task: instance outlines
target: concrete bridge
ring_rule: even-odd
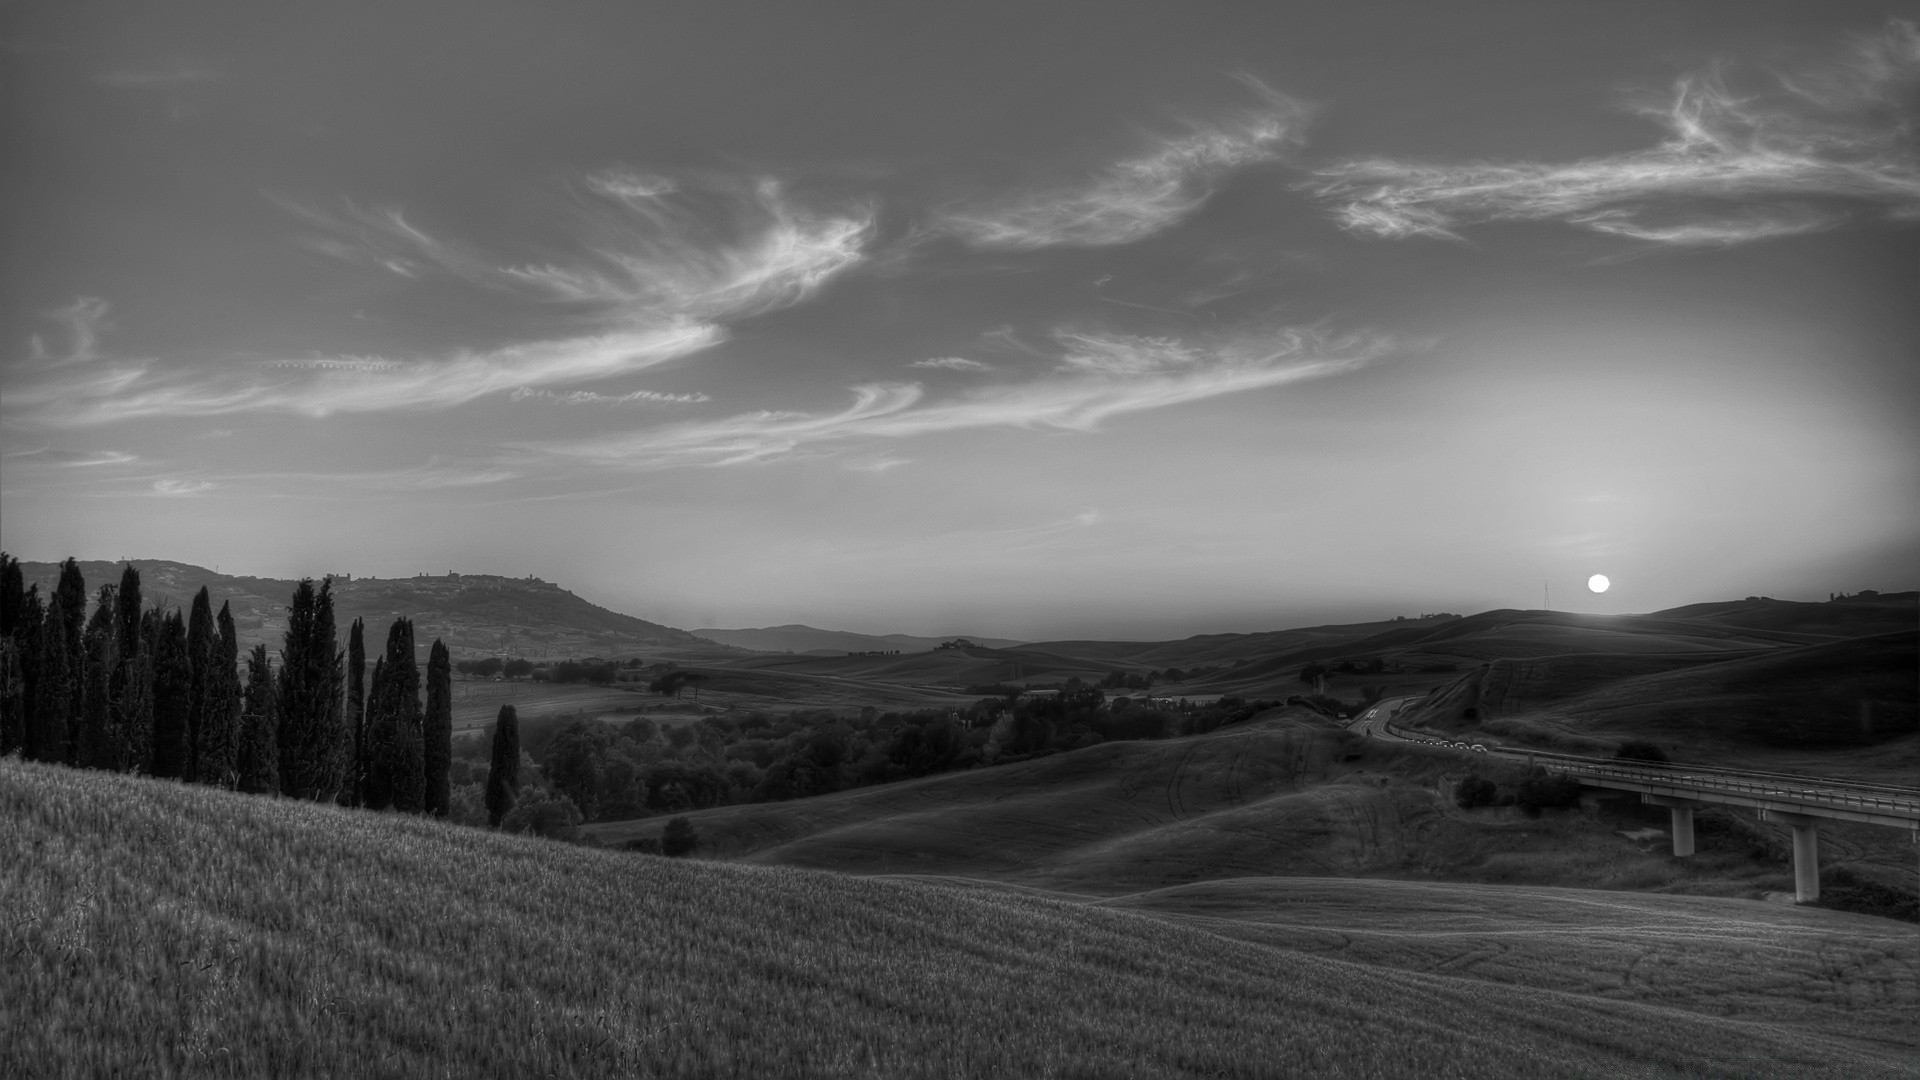
[[[1524,755],[1544,769],[1569,776],[1588,787],[1638,792],[1643,803],[1669,808],[1674,856],[1685,857],[1694,854],[1694,809],[1707,803],[1758,809],[1760,818],[1786,825],[1792,830],[1797,901],[1806,902],[1819,898],[1817,826],[1820,819],[1861,822],[1906,830],[1913,841],[1920,844],[1920,789],[1796,775],[1723,769],[1685,764],[1642,763],[1535,752]]]
[[[1695,854],[1694,810],[1709,803],[1757,809],[1761,818],[1790,827],[1793,838],[1796,901],[1807,902],[1819,899],[1818,821],[1852,821],[1903,829],[1915,843],[1920,843],[1920,789],[1800,775],[1745,771],[1676,763],[1653,763],[1583,757],[1489,746],[1488,755],[1522,760],[1565,775],[1588,787],[1637,792],[1644,803],[1665,807],[1670,813],[1673,854],[1680,858]],[[1384,702],[1350,726],[1367,736],[1453,746],[1439,738],[1397,729],[1390,719],[1393,703]]]

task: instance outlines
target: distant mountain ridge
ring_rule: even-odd
[[[691,632],[700,637],[753,651],[782,653],[830,652],[834,653],[899,651],[904,652],[921,652],[933,650],[943,643],[963,636],[974,644],[1003,649],[1023,643],[1015,640],[958,635],[934,637],[899,634],[873,635],[820,629],[800,624],[788,624],[775,627],[735,629],[702,628]]]
[[[370,654],[379,650],[392,619],[402,616],[414,619],[421,647],[442,638],[456,658],[498,655],[531,659],[628,655],[643,651],[658,656],[706,657],[732,651],[684,631],[602,608],[557,585],[539,579],[452,574],[398,578],[334,577],[335,613],[343,644],[353,618],[366,619]],[[222,574],[203,567],[165,560],[135,559],[147,602],[185,608],[202,586],[207,588],[216,611],[222,602],[230,602],[243,649],[262,642],[277,650],[286,627],[286,610],[298,581]],[[91,600],[101,585],[119,582],[124,564],[94,560],[79,563]],[[59,576],[56,562],[21,562],[24,579],[48,594]]]

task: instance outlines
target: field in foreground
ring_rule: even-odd
[[[1898,1049],[1869,1038],[1655,1006],[1567,988],[1517,987],[1312,955],[1250,935],[1218,933],[1166,903],[1153,914],[998,888],[661,859],[506,837],[436,823],[0,760],[0,949],[0,1075],[1131,1076],[1364,1076],[1917,1075]],[[1784,912],[1766,936],[1775,955],[1804,958],[1881,922],[1828,913]],[[1870,1015],[1909,1015],[1916,1000],[1910,934],[1876,976],[1841,984]],[[1805,982],[1805,963],[1782,963],[1775,984]]]

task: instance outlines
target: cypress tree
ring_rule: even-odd
[[[0,637],[12,637],[19,625],[26,587],[19,561],[4,552],[0,552]]]
[[[260,643],[250,652],[247,663],[248,670],[236,757],[237,785],[240,791],[259,794],[280,792],[281,788],[278,776],[278,694],[266,646]]]
[[[79,729],[85,713],[86,655],[84,644],[84,629],[87,619],[87,598],[84,578],[75,559],[70,557],[62,562],[55,593],[62,606],[61,639],[68,669],[66,684],[69,699],[64,709],[68,724],[61,740],[63,753],[61,757],[48,759],[74,764],[79,747]]]
[[[201,755],[210,706],[211,678],[215,661],[215,632],[208,588],[202,585],[193,599],[186,629],[186,652],[190,675],[186,731],[188,750],[183,770],[183,779],[199,782],[199,759]]]
[[[311,579],[303,579],[297,587],[289,613],[278,680],[280,776],[281,792],[296,798],[330,801],[337,795],[346,770],[341,733],[341,653],[337,650],[330,577],[316,590]]]
[[[44,614],[39,643],[38,668],[32,703],[32,715],[27,734],[27,755],[35,760],[60,763],[68,762],[70,729],[73,725],[72,705],[74,694],[74,658],[68,649],[66,631],[69,622],[65,609],[65,590],[55,590]]]
[[[115,604],[115,586],[108,584],[100,587],[97,604],[83,634],[85,692],[84,709],[77,738],[76,764],[92,768],[112,768],[114,758],[111,702],[110,693],[112,673],[116,665]]]
[[[451,662],[449,652],[441,640],[436,639],[431,648],[427,671],[426,704],[423,722],[424,811],[431,816],[444,817],[449,814],[451,797],[450,781],[452,720],[451,711]]]
[[[25,595],[24,577],[17,560],[0,551],[0,756],[24,747],[27,701],[25,696],[23,651],[17,637]]]
[[[389,707],[388,675],[384,657],[377,657],[374,662],[367,701],[365,722],[367,733],[362,805],[367,809],[384,810],[392,805],[391,748],[394,741],[392,726],[392,711]]]
[[[39,686],[44,644],[46,611],[38,590],[38,584],[27,586],[23,596],[12,638],[16,647],[20,678],[20,711],[17,746],[26,758],[38,760],[36,739],[40,730],[35,716],[41,702]]]
[[[168,613],[161,622],[152,657],[153,708],[151,775],[166,778],[186,778],[191,749],[189,726],[192,703],[192,678],[185,621],[177,609]]]
[[[114,598],[115,665],[109,687],[110,719],[109,757],[102,765],[115,771],[145,771],[149,759],[152,710],[152,679],[150,658],[147,652],[146,618],[143,614],[140,574],[130,563],[125,568]]]
[[[415,654],[414,632],[411,619],[396,619],[390,631],[384,659],[390,738],[388,753],[392,807],[401,812],[420,813],[425,807],[424,741],[419,672]]]
[[[364,619],[356,618],[351,625],[347,652],[345,722],[352,735],[352,765],[349,777],[350,805],[364,805],[366,800],[367,752],[366,658],[364,636]]]
[[[201,783],[228,788],[235,787],[239,715],[242,699],[238,670],[237,634],[228,603],[224,602],[216,620],[217,631],[211,643],[211,654],[207,678],[206,705],[196,766],[196,777]]]
[[[520,751],[517,715],[513,705],[502,705],[494,727],[491,751],[491,762],[485,792],[485,804],[488,811],[490,827],[497,829],[517,798]]]

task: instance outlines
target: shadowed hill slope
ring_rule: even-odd
[[[531,1076],[1314,1076],[1463,1075],[1486,1077],[1825,1075],[1859,1077],[1912,1075],[1898,1055],[1841,1034],[1769,1026],[1555,990],[1523,989],[1316,957],[1210,932],[1179,920],[1007,892],[625,855],[484,833],[439,823],[0,760],[0,860],[21,871],[0,876],[0,948],[9,959],[0,969],[0,1074],[21,1075]]]
[[[1691,656],[1633,657],[1578,655],[1495,661],[1467,674],[1402,714],[1402,723],[1452,731],[1479,730],[1521,739],[1654,740],[1701,761],[1724,761],[1747,750],[1775,748],[1831,749],[1877,744],[1913,734],[1920,725],[1920,631],[1908,631],[1768,650]]]

